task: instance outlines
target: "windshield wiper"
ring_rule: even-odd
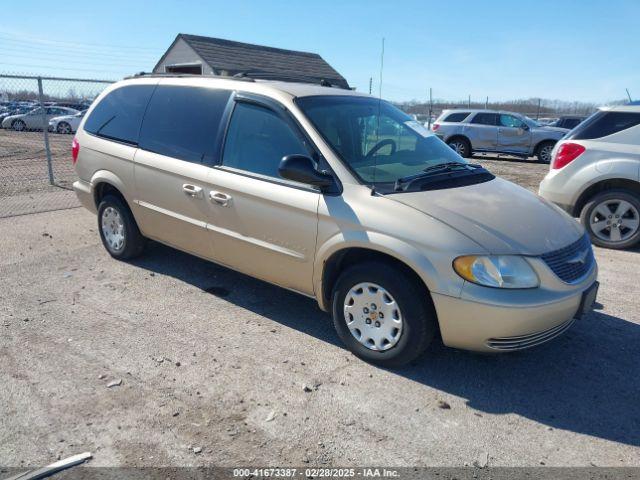
[[[445,162],[447,163],[438,164],[427,167],[420,172],[412,175],[399,178],[395,181],[394,188],[395,191],[401,191],[407,188],[413,181],[429,177],[439,176],[439,175],[457,171],[463,171],[472,172],[477,169],[483,169],[482,165],[474,164],[470,164],[458,162]]]

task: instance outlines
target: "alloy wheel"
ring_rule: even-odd
[[[403,328],[403,317],[399,306],[391,294],[384,288],[374,283],[367,282],[357,284],[351,288],[345,297],[343,308],[345,322],[354,338],[361,344],[370,350],[383,351],[390,349],[397,344],[401,336]]]
[[[608,199],[598,204],[593,210],[589,219],[589,225],[591,230],[595,236],[604,241],[613,243],[622,242],[635,235],[640,227],[640,215],[635,206],[625,200],[617,199]]]
[[[449,142],[449,146],[459,155],[464,156],[466,152],[466,146],[463,142],[459,141],[454,141],[450,143]]]
[[[554,147],[553,145],[544,145],[540,150],[540,160],[545,163],[550,163],[551,159],[551,154]]]

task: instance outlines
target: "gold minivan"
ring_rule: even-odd
[[[105,90],[89,109],[73,140],[73,159],[79,179],[73,186],[84,207],[97,213],[100,236],[107,251],[117,259],[129,259],[141,253],[148,238],[314,298],[322,310],[331,312],[337,333],[349,349],[362,359],[386,366],[401,365],[418,357],[438,334],[447,346],[485,352],[513,351],[538,345],[561,334],[593,306],[597,290],[597,268],[589,240],[581,226],[554,205],[464,159],[413,119],[388,102],[352,91],[312,84],[202,76],[144,75],[119,82]]]

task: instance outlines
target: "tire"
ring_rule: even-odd
[[[121,260],[125,260],[134,258],[140,255],[144,248],[146,242],[139,229],[129,208],[122,199],[114,195],[105,195],[98,207],[98,228],[102,242],[105,248],[112,257]]]
[[[469,158],[472,154],[471,145],[469,141],[463,138],[459,137],[455,137],[447,141],[447,145],[448,145],[459,154],[462,158]]]
[[[25,131],[26,129],[26,125],[24,121],[20,120],[15,120],[12,124],[12,126],[13,130],[18,131]]]
[[[626,249],[640,242],[640,195],[631,191],[622,189],[605,191],[598,193],[587,202],[580,213],[580,220],[590,236],[593,244],[601,247],[613,249]]]
[[[70,134],[72,133],[72,129],[70,125],[66,122],[61,122],[57,125],[56,132],[60,134]]]
[[[401,268],[381,261],[370,261],[350,266],[341,273],[332,292],[332,313],[334,325],[339,336],[350,351],[363,360],[384,367],[396,367],[409,363],[423,353],[437,333],[437,321],[435,311],[429,298],[416,280]],[[360,310],[360,303],[347,307],[354,291],[361,284],[369,285],[374,284],[382,289],[376,291],[375,295],[381,294],[385,303],[390,299],[396,302],[387,305],[377,302],[380,306],[375,308],[367,302],[373,297],[365,297],[364,302],[371,307],[371,311]],[[389,330],[397,337],[386,345],[376,342],[377,346],[364,346],[369,335],[375,335]],[[359,317],[352,317],[351,329],[348,324],[348,308]],[[401,319],[399,333],[393,330],[397,323],[393,316]],[[358,327],[362,328],[360,341],[356,338]],[[387,311],[386,318],[379,314]],[[381,322],[377,324],[372,318]],[[356,333],[352,333],[352,329],[356,329]],[[372,322],[367,325],[366,320]]]
[[[538,162],[548,164],[551,162],[551,152],[556,142],[550,141],[545,141],[538,145],[536,152],[536,156],[538,160]]]

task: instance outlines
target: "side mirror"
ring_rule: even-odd
[[[317,170],[314,161],[306,155],[293,154],[285,156],[281,161],[278,170],[281,177],[290,180],[323,188],[331,186],[334,182],[333,177],[326,173]]]
[[[521,126],[522,129],[526,131],[529,131],[530,129],[529,125],[527,125],[527,124],[523,122]]]

